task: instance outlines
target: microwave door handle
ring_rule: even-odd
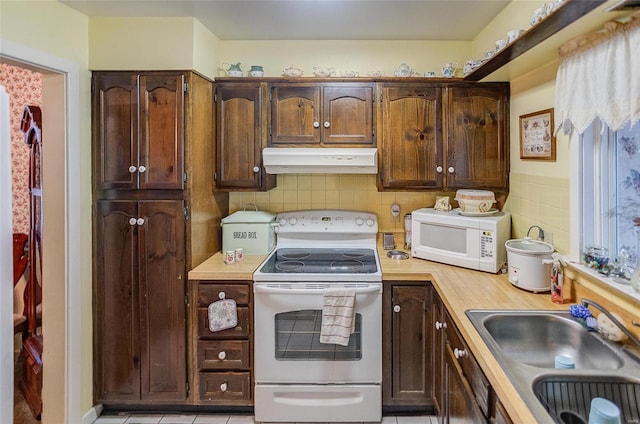
[[[314,289],[294,288],[288,289],[262,285],[254,285],[254,292],[257,293],[284,294],[322,294],[323,289]],[[364,288],[356,289],[356,294],[364,294],[381,292],[381,287],[377,286],[371,286]]]

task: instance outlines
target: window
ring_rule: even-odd
[[[588,245],[599,245],[607,248],[611,258],[618,257],[623,248],[629,253],[628,265],[633,266],[640,266],[640,254],[639,250],[640,238],[640,125],[631,126],[627,125],[615,133],[596,120],[583,135],[578,143],[580,152],[578,162],[581,185],[580,217],[581,227],[579,231],[582,241],[579,247],[581,252]]]

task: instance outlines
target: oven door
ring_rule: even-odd
[[[293,383],[316,384],[372,383],[381,384],[382,318],[382,283],[297,282],[293,283],[255,282],[254,286],[255,356],[255,383]],[[355,310],[356,316],[356,329],[350,338],[348,346],[320,343],[319,338],[323,301],[323,288],[356,288]]]

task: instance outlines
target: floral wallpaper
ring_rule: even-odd
[[[29,149],[24,142],[24,134],[20,129],[20,124],[25,104],[42,106],[42,74],[4,63],[0,63],[0,84],[5,86],[10,98],[10,116],[11,134],[13,217],[13,231],[28,234],[29,230],[29,193],[28,188],[29,168]]]

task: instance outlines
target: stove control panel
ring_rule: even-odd
[[[351,233],[374,234],[378,232],[378,224],[377,217],[374,213],[354,211],[336,210],[306,210],[302,211],[282,212],[278,214],[276,220],[279,224],[278,233],[280,234],[288,232],[295,233]]]

